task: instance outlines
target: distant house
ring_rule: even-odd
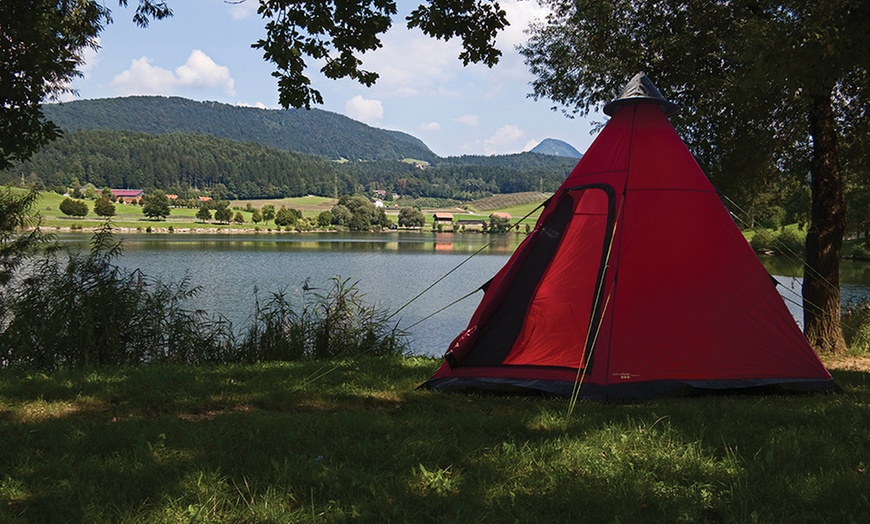
[[[134,203],[134,201],[138,202],[142,198],[144,191],[140,189],[110,189],[110,191],[115,198],[117,200],[126,204]]]
[[[442,231],[453,231],[453,223],[454,217],[452,213],[440,212],[436,212],[433,216],[434,223],[435,227],[440,226]]]
[[[178,199],[178,195],[176,194],[166,194],[166,196],[169,200],[174,201],[175,201]]]
[[[199,196],[198,199],[201,202],[208,202],[212,200],[212,198],[207,196]]]
[[[508,213],[504,212],[495,212],[491,214],[490,213],[490,218],[501,219],[511,220],[512,216]]]
[[[477,219],[461,219],[456,222],[456,228],[466,231],[481,231],[484,229],[485,221]]]

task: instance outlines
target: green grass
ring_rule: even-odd
[[[460,218],[485,218],[495,212],[510,213],[513,222],[519,221],[531,213],[531,215],[521,222],[534,225],[544,208],[539,206],[551,195],[535,192],[497,195],[473,202],[469,205],[469,209],[480,216],[463,216]]]
[[[710,397],[618,405],[581,404],[570,421],[565,421],[566,400],[537,397],[451,395],[414,390],[434,369],[438,362],[423,358],[369,359],[354,361],[207,367],[160,366],[123,369],[57,371],[49,374],[7,370],[0,374],[0,522],[543,522],[866,522],[870,517],[870,378],[866,371],[834,371],[844,394],[788,397]]]
[[[278,210],[282,205],[302,211],[303,217],[314,218],[322,211],[330,209],[336,200],[323,197],[307,196],[307,197],[261,200],[252,200],[230,201],[230,208],[239,207],[245,220],[245,224],[219,224],[215,222],[203,223],[194,218],[198,209],[186,208],[171,208],[171,215],[164,221],[151,220],[143,215],[141,206],[115,203],[116,214],[112,219],[113,226],[118,228],[146,230],[149,226],[154,230],[164,230],[171,226],[177,230],[191,229],[222,230],[248,230],[258,227],[263,231],[277,228],[272,222],[256,224],[251,222],[251,213],[243,211],[248,201],[256,208],[260,208],[264,205],[271,204]],[[36,209],[43,218],[43,227],[65,229],[75,226],[86,230],[97,228],[104,220],[93,213],[93,201],[85,200],[90,208],[90,214],[83,218],[67,217],[58,208],[65,197],[53,192],[42,192]],[[233,209],[233,216],[239,210]]]
[[[231,207],[241,207],[243,210],[247,203],[251,203],[253,207],[258,208],[268,204],[274,205],[276,210],[283,206],[300,210],[305,217],[315,216],[322,211],[329,210],[337,203],[337,199],[315,196],[291,197],[275,199],[238,200],[229,202]]]
[[[263,231],[277,228],[272,222],[255,224],[251,221],[251,213],[243,211],[249,202],[255,209],[270,204],[275,206],[276,210],[283,206],[300,210],[305,218],[315,219],[320,212],[331,209],[336,202],[336,199],[314,196],[278,199],[242,200],[231,201],[230,206],[233,210],[233,215],[240,210],[245,220],[245,224],[220,224],[215,222],[203,223],[196,220],[195,215],[198,209],[186,208],[172,208],[170,216],[165,220],[151,220],[144,216],[140,206],[115,203],[116,214],[111,220],[113,227],[124,229],[145,231],[149,227],[155,231],[165,231],[170,227],[179,232],[192,229],[209,231],[232,230],[250,230],[258,227]],[[65,216],[58,208],[64,197],[54,192],[42,192],[36,209],[43,218],[43,226],[51,229],[66,230],[73,228],[91,231],[103,224],[103,219],[93,213],[93,201],[85,200],[91,211],[89,215],[83,218]],[[517,204],[512,203],[527,201],[532,193],[522,193],[515,195],[498,195],[488,198],[486,208],[497,204],[506,206],[484,210],[479,210],[473,206],[469,206],[470,213],[454,213],[455,219],[486,220],[492,212],[508,212],[515,222],[525,216],[539,205],[540,201]],[[423,229],[432,228],[432,211],[427,209],[424,213],[427,222]],[[541,209],[539,209],[523,222],[533,225],[540,215]],[[397,220],[398,209],[388,208],[387,213],[393,221]]]

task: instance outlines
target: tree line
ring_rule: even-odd
[[[495,194],[537,190],[554,191],[575,165],[576,160],[528,153],[498,157],[463,157],[439,160],[429,165],[385,160],[377,161],[335,162],[319,157],[286,151],[249,142],[242,142],[200,134],[150,134],[108,130],[81,130],[69,133],[47,146],[28,160],[0,173],[0,181],[6,184],[24,181],[49,189],[65,189],[88,183],[98,187],[160,189],[186,198],[192,191],[217,192],[216,198],[237,199],[278,198],[309,195],[332,196],[380,190],[405,196],[470,200]]]

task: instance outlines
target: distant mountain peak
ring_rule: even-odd
[[[571,158],[579,158],[583,156],[582,154],[569,144],[563,141],[557,139],[547,138],[534,147],[530,152],[539,154]]]

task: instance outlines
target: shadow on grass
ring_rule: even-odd
[[[166,366],[107,371],[61,371],[48,374],[0,373],[3,449],[0,453],[0,515],[3,521],[298,521],[325,522],[350,520],[434,522],[672,521],[862,521],[870,517],[868,466],[870,462],[870,393],[867,373],[835,370],[834,377],[846,392],[838,395],[686,398],[627,405],[581,404],[570,421],[566,421],[567,402],[561,399],[440,394],[413,390],[437,364],[431,359],[384,359],[324,364],[315,362],[194,368]]]

